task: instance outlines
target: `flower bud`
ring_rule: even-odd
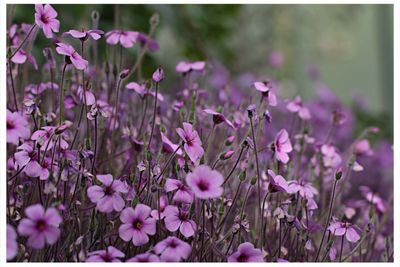
[[[342,170],[340,169],[336,172],[335,177],[335,179],[338,180],[340,180],[342,176]]]
[[[159,66],[155,72],[153,73],[152,77],[153,81],[158,83],[162,81],[164,78],[164,70]]]
[[[125,70],[121,71],[120,75],[120,79],[125,79],[128,75],[130,71],[129,69],[123,69]]]

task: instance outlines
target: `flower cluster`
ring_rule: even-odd
[[[282,79],[252,75],[250,79],[229,77],[211,61],[177,61],[174,69],[169,70],[159,66],[150,73],[139,72],[146,59],[145,55],[160,50],[155,35],[159,19],[157,13],[150,19],[149,31],[145,33],[129,29],[92,29],[70,30],[60,34],[60,17],[53,6],[37,4],[32,11],[31,25],[12,25],[9,30],[7,96],[7,261],[33,261],[46,262],[264,262],[393,261],[393,223],[391,193],[393,154],[390,143],[379,136],[379,129],[372,126],[359,133],[354,131],[355,118],[350,110],[342,105],[322,81],[313,79],[318,95],[307,102],[297,95],[292,99],[282,99]],[[28,84],[15,83],[17,70],[22,64],[28,72],[37,68],[40,80],[32,77]],[[285,63],[282,52],[273,51],[268,62],[276,71]],[[43,51],[42,66],[38,66],[28,47]],[[37,30],[52,41],[43,47],[36,46]],[[101,42],[111,53],[103,60],[94,45]],[[175,91],[167,90],[167,81],[174,85]],[[129,49],[139,53],[122,53]]]

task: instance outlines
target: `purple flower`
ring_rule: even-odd
[[[155,209],[151,211],[151,215],[154,219],[158,220],[159,219],[163,219],[165,216],[165,209],[168,205],[168,199],[166,195],[162,195],[161,197],[160,195],[160,215],[158,209]]]
[[[173,200],[176,202],[188,203],[192,203],[194,196],[194,194],[191,189],[182,182],[180,180],[174,179],[167,179],[167,180],[165,184],[165,190],[166,192],[170,192],[176,190],[176,192],[173,197]]]
[[[198,198],[204,199],[215,198],[221,196],[223,190],[221,186],[224,180],[221,174],[217,170],[213,170],[209,167],[205,165],[201,165],[196,167],[193,171],[186,176],[186,182],[191,189]]]
[[[36,71],[38,69],[38,66],[35,57],[29,54],[25,51],[21,49],[20,50],[15,53],[15,54],[11,59],[12,62],[16,64],[23,64],[28,60],[34,67]]]
[[[204,109],[203,111],[208,114],[212,115],[213,117],[213,121],[215,125],[219,124],[224,122],[225,123],[230,127],[234,129],[235,128],[231,121],[227,119],[224,115],[211,109]]]
[[[258,81],[253,84],[257,91],[261,92],[263,96],[263,98],[266,98],[270,106],[276,106],[277,104],[277,100],[275,94],[272,92],[271,87],[271,82],[267,81],[263,82],[261,82]]]
[[[193,126],[189,123],[184,122],[183,125],[183,129],[181,128],[177,128],[176,130],[178,134],[184,142],[184,149],[187,154],[192,162],[195,162],[203,156],[204,152],[204,151],[202,147],[202,142],[198,135],[197,131],[193,129]]]
[[[154,91],[146,90],[145,85],[146,84],[139,84],[135,82],[131,82],[127,84],[125,88],[131,91],[133,90],[134,91],[143,99],[145,95],[149,95],[155,97],[155,95],[156,95]],[[164,99],[163,95],[159,92],[158,91],[157,97],[158,101],[162,102]]]
[[[176,71],[180,73],[187,73],[191,71],[200,71],[204,70],[206,63],[207,62],[201,61],[192,62],[184,61],[180,61],[176,66]]]
[[[358,140],[354,145],[354,152],[357,156],[364,155],[370,156],[374,153],[373,152],[371,149],[369,141],[366,139],[360,139],[362,140]]]
[[[155,247],[154,248],[155,253],[159,254],[160,256],[161,261],[170,262],[178,262],[182,260],[183,259],[187,259],[190,255],[192,248],[189,244],[175,237],[171,236],[170,236],[165,239],[157,243]]]
[[[27,120],[17,112],[11,112],[11,111],[7,109],[6,128],[7,126],[7,143],[11,143],[17,145],[18,145],[20,139],[24,140],[29,138],[31,133],[29,128],[29,124]]]
[[[372,191],[369,187],[365,186],[360,186],[359,188],[362,193],[364,197],[368,202],[373,204],[375,206],[376,210],[380,212],[381,213],[385,213],[386,211],[386,206],[384,200],[376,193],[372,192]]]
[[[71,63],[79,70],[83,70],[87,68],[88,66],[88,61],[82,58],[82,56],[78,54],[72,46],[67,44],[62,43],[58,43],[55,45],[57,45],[56,49],[57,53],[61,55],[65,55],[67,64],[71,64]]]
[[[321,148],[321,154],[322,152],[324,166],[327,168],[335,168],[339,166],[341,164],[342,160],[339,154],[337,153],[337,149],[332,145],[323,144]]]
[[[79,39],[83,41],[85,41],[90,37],[94,40],[99,40],[104,34],[104,32],[103,31],[94,29],[95,30],[87,30],[89,31],[83,30],[80,31],[72,29],[67,32],[64,33],[64,35],[69,35],[74,38]]]
[[[193,236],[195,232],[197,227],[196,223],[192,220],[189,219],[189,210],[187,207],[185,208],[178,209],[178,207],[169,205],[165,209],[165,220],[164,218],[166,228],[171,232],[175,232],[179,229],[181,234],[187,238]]]
[[[17,235],[14,228],[11,225],[7,224],[7,229],[6,236],[7,244],[6,242],[7,248],[6,257],[7,261],[10,260],[12,260],[18,253],[18,244],[16,240],[17,239]]]
[[[280,175],[275,175],[275,173],[271,170],[270,169],[267,171],[270,178],[269,181],[268,190],[273,193],[276,192],[278,192],[291,193],[287,181]]]
[[[120,219],[123,224],[119,228],[119,235],[123,240],[127,242],[131,240],[135,246],[141,246],[148,243],[149,239],[148,235],[154,235],[156,232],[156,220],[150,216],[151,209],[147,206],[142,204],[138,204],[134,209],[130,207],[126,208],[121,212]]]
[[[89,106],[94,105],[96,103],[96,99],[93,93],[87,89],[86,89],[85,93],[85,97],[83,91],[82,86],[78,86],[77,92],[78,96],[82,103],[85,103],[85,99],[86,101],[86,105]]]
[[[164,70],[160,67],[158,67],[154,72],[152,76],[152,80],[155,82],[159,83],[160,82],[165,78],[164,74]]]
[[[121,211],[125,206],[125,202],[119,193],[127,193],[128,191],[126,184],[125,184],[119,180],[113,180],[112,175],[108,174],[103,175],[96,175],[96,177],[102,184],[102,186],[95,185],[88,187],[87,192],[88,196],[92,202],[97,204],[97,209],[101,212],[109,213],[113,211],[113,210],[117,211]]]
[[[304,120],[308,120],[311,119],[311,116],[309,111],[308,108],[304,107],[300,96],[296,96],[294,100],[289,102],[286,107],[289,111],[293,113],[297,113],[300,118]]]
[[[350,223],[346,222],[335,222],[328,227],[329,231],[336,236],[341,236],[345,235],[345,236],[348,241],[353,243],[358,241],[360,238],[360,236],[357,231],[357,228]]]
[[[240,244],[237,251],[228,257],[228,262],[264,262],[262,251],[260,249],[256,249],[252,243],[246,242],[241,244]]]
[[[139,254],[133,257],[126,261],[129,262],[160,262],[160,258],[158,256],[151,253],[146,252],[146,253]]]
[[[158,42],[151,38],[147,35],[143,33],[139,33],[138,38],[137,40],[139,41],[142,47],[146,45],[150,52],[155,52],[159,50],[159,46]]]
[[[176,144],[172,143],[172,141],[165,135],[161,132],[161,138],[163,146],[163,152],[168,153],[174,153],[176,150],[176,154],[178,155],[182,155],[182,150],[177,148],[180,147]]]
[[[107,43],[111,45],[115,45],[118,43],[125,48],[129,48],[134,46],[133,45],[137,42],[139,33],[135,31],[111,30],[113,31],[110,31],[105,34],[106,40]]]
[[[88,257],[85,262],[120,262],[122,261],[118,258],[122,258],[125,257],[125,254],[119,250],[112,246],[108,246],[106,250],[99,250],[91,252],[88,253]]]
[[[302,181],[299,182],[295,180],[289,182],[289,188],[292,193],[299,193],[300,196],[307,199],[311,199],[315,196],[313,195],[318,195],[318,192],[316,188],[311,185],[313,184]]]
[[[289,160],[289,156],[288,155],[292,150],[292,146],[287,132],[285,129],[281,129],[278,133],[275,139],[274,145],[275,151],[275,156],[277,160],[282,162],[286,164]]]
[[[57,15],[57,12],[53,9],[51,5],[47,4],[44,5],[40,4],[35,4],[35,23],[41,28],[42,28],[44,33],[47,38],[52,38],[53,36],[53,32],[59,32],[60,22],[56,19]]]
[[[27,245],[36,249],[40,249],[44,247],[46,242],[51,245],[55,243],[58,239],[60,234],[59,226],[62,221],[62,219],[55,208],[49,208],[45,210],[42,205],[36,204],[26,208],[25,213],[28,218],[22,219],[18,226],[18,231],[20,235],[25,236],[29,236]]]

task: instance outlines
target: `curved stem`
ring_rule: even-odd
[[[241,158],[244,148],[243,145],[240,151],[239,155],[233,167],[227,177],[222,184],[222,186],[229,180],[237,166]]]
[[[33,24],[29,31],[23,40],[20,44],[8,58],[9,59],[11,59],[22,47],[26,42],[30,35],[33,31],[37,25],[35,24]]]

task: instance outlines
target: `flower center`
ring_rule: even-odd
[[[133,223],[133,227],[138,230],[140,230],[141,229],[143,225],[141,221],[134,221]]]
[[[197,185],[201,192],[202,191],[207,191],[209,188],[209,183],[206,181],[202,179],[197,183]]]
[[[112,258],[110,254],[106,253],[106,254],[101,255],[101,257],[104,261],[105,262],[112,262]]]
[[[176,240],[172,240],[169,245],[170,248],[175,248],[179,245],[174,241]]]
[[[46,24],[47,23],[49,22],[49,18],[47,16],[43,15],[41,17],[41,21]]]
[[[107,195],[108,196],[113,194],[114,192],[113,188],[111,186],[107,186],[104,190],[105,195]]]
[[[39,219],[36,223],[36,229],[40,232],[44,231],[46,228],[47,224],[45,220],[41,219]]]
[[[237,261],[238,259],[238,262],[247,262],[248,258],[248,256],[244,254],[242,254],[238,257]]]
[[[14,124],[12,120],[7,120],[7,129],[13,129],[14,128]]]

